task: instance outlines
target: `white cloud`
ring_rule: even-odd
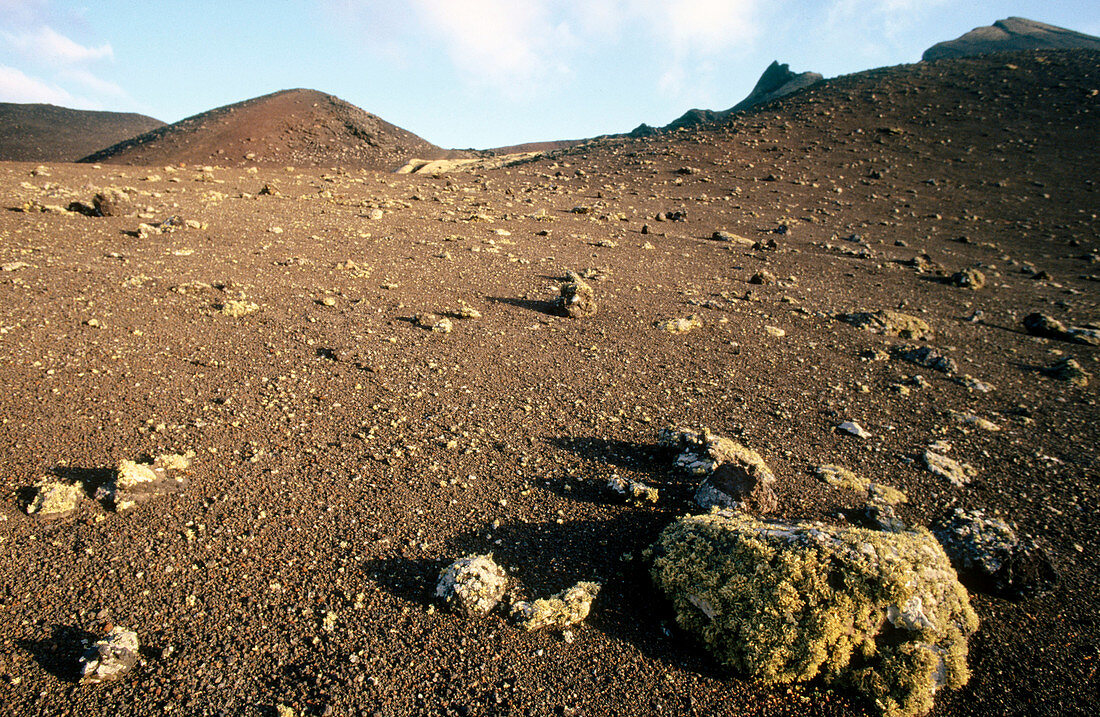
[[[59,33],[45,24],[36,30],[14,34],[5,32],[3,35],[8,44],[31,60],[45,64],[56,65],[80,64],[102,59],[113,59],[113,49],[109,43],[96,47],[84,46]]]
[[[15,68],[0,64],[0,101],[20,103],[46,103],[71,106],[82,102],[60,87],[29,76]]]
[[[398,28],[408,46],[437,46],[445,51],[454,67],[472,84],[493,86],[513,94],[533,91],[540,83],[573,76],[572,68],[578,54],[621,41],[651,45],[656,56],[663,58],[664,82],[669,85],[684,75],[683,64],[689,59],[713,55],[749,41],[759,32],[753,18],[763,0],[542,0],[412,0],[397,9],[369,0],[321,0],[333,14],[356,24],[376,43],[391,41],[395,33],[382,31],[378,28],[395,28],[395,13],[412,25]]]

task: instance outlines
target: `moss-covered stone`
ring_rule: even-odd
[[[84,495],[83,484],[79,482],[73,483],[68,483],[48,478],[43,478],[36,485],[36,492],[26,509],[28,514],[37,515],[48,518],[65,516],[77,508]]]
[[[598,583],[583,581],[549,598],[530,601],[517,601],[512,608],[512,617],[528,631],[543,629],[563,629],[583,621],[589,614],[591,606],[601,587]]]
[[[776,510],[779,502],[774,490],[776,478],[758,453],[734,441],[711,433],[705,428],[699,431],[681,428],[664,428],[658,432],[658,444],[679,451],[674,463],[675,467],[691,475],[704,478],[695,495],[696,502],[703,508],[717,507],[742,510],[762,514]]]
[[[884,335],[917,340],[931,340],[934,336],[933,328],[928,322],[911,315],[889,310],[870,312],[859,312],[837,315],[837,319],[863,329]]]
[[[870,484],[869,480],[856,475],[853,471],[841,466],[829,464],[825,464],[816,467],[815,472],[817,476],[831,486],[853,491],[864,491],[868,489]]]
[[[558,306],[565,315],[572,318],[590,317],[597,313],[598,307],[592,287],[577,273],[570,271],[560,285],[560,297],[558,301]]]
[[[721,662],[771,684],[823,677],[826,681],[848,683],[872,698],[884,714],[898,717],[922,714],[932,708],[934,692],[942,686],[958,688],[968,680],[967,637],[978,628],[978,619],[941,546],[928,531],[890,533],[854,528],[836,528],[814,523],[767,521],[736,512],[719,511],[706,515],[684,517],[665,529],[653,550],[652,578],[673,603],[679,624],[699,637]]]

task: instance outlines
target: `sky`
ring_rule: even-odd
[[[0,102],[46,102],[66,107],[143,113],[167,122],[281,89],[304,87],[333,94],[443,147],[487,148],[533,141],[581,138],[630,130],[639,124],[664,125],[691,108],[726,109],[746,96],[770,61],[789,63],[793,72],[814,71],[830,77],[876,67],[916,62],[925,48],[1008,16],[1024,17],[1100,36],[1100,2],[1089,0],[390,0],[140,0],[0,0]]]

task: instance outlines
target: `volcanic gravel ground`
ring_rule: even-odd
[[[969,686],[937,695],[935,714],[1086,714],[1097,697],[1098,416],[1095,383],[1080,388],[1037,371],[1068,355],[1096,376],[1098,348],[1028,336],[1020,319],[1037,310],[1074,325],[1100,319],[1097,219],[1098,54],[1051,52],[944,61],[842,77],[719,126],[637,140],[605,139],[483,175],[399,176],[363,171],[59,165],[0,163],[0,447],[0,712],[7,714],[274,714],[280,705],[304,714],[874,714],[862,697],[818,685],[762,686],[726,669],[683,632],[649,581],[643,551],[673,518],[691,510],[694,487],[656,446],[656,430],[665,425],[703,425],[759,451],[779,478],[780,517],[836,522],[861,499],[814,477],[812,467],[832,462],[909,493],[900,517],[927,526],[957,506],[997,512],[1045,545],[1061,578],[1050,593],[1015,603],[975,592],[982,628],[971,641]],[[525,633],[499,612],[477,621],[446,613],[430,598],[439,569],[460,555],[491,550],[526,596],[544,596],[586,579],[606,586],[571,642],[554,633]],[[51,521],[25,515],[29,489],[44,474],[102,484],[119,461],[194,450],[186,489],[113,514],[89,498],[69,517]],[[935,326],[934,348],[995,389],[987,394],[900,359],[865,358],[903,342],[838,322],[836,313],[898,308]],[[81,643],[117,623],[139,633],[143,662],[119,683],[83,686],[75,680]],[[138,217],[6,211],[30,201],[64,206],[110,186],[135,188]],[[565,270],[588,271],[600,308],[593,318],[564,319],[551,303]],[[918,456],[941,438],[978,476],[960,489],[925,471]],[[616,502],[603,487],[613,473],[657,486],[661,501],[643,508]],[[465,303],[482,313],[444,333],[422,329],[415,317],[457,310]],[[941,275],[978,267],[989,283],[976,292],[937,281]],[[173,216],[206,226],[135,237],[139,226]],[[655,322],[694,315],[704,326],[682,336],[663,332]],[[957,423],[950,411],[979,415],[1003,429],[989,433]],[[218,310],[231,299],[254,302],[258,310],[235,318]],[[851,419],[873,434],[866,441],[835,430]],[[720,229],[775,249],[710,239]],[[758,286],[747,280],[765,268],[779,280]],[[685,211],[685,221],[655,221],[669,211]],[[923,273],[902,263],[927,253]],[[896,388],[919,374],[927,387]]]

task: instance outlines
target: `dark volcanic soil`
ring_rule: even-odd
[[[1099,349],[1026,335],[1020,319],[1036,310],[1075,325],[1100,319],[1097,202],[1100,54],[1052,52],[955,60],[878,70],[828,82],[717,127],[589,144],[496,172],[429,177],[350,172],[56,165],[45,178],[26,164],[0,164],[5,207],[89,201],[98,187],[134,187],[139,217],[0,211],[0,481],[0,711],[6,714],[273,715],[281,705],[303,714],[849,715],[875,712],[861,697],[816,684],[762,687],[718,665],[679,629],[647,578],[641,552],[674,517],[691,510],[692,484],[673,474],[655,446],[656,430],[668,424],[704,424],[759,451],[777,475],[781,516],[834,521],[859,498],[814,478],[812,466],[833,462],[909,492],[901,517],[927,526],[957,506],[999,513],[1045,545],[1062,579],[1050,593],[1017,603],[974,593],[982,628],[971,641],[972,680],[962,691],[937,694],[935,715],[1087,714],[1098,697],[1098,420],[1096,380],[1083,389],[1037,370],[1072,355],[1095,377]],[[429,596],[440,568],[461,554],[492,550],[527,595],[546,595],[584,578],[606,584],[589,617],[569,642],[552,633],[525,634],[497,613],[477,622],[439,610]],[[87,499],[72,517],[48,522],[24,514],[27,489],[43,474],[101,483],[118,461],[195,450],[187,488],[116,515]],[[933,323],[935,348],[996,389],[984,394],[899,359],[864,359],[899,342],[833,320],[836,312],[900,308]],[[95,686],[74,682],[81,641],[117,624],[136,630],[145,647],[142,663],[121,682]],[[558,317],[549,302],[564,270],[592,271],[600,313],[584,320]],[[955,488],[925,470],[915,456],[937,439],[979,471],[970,486]],[[602,487],[613,473],[660,487],[659,504],[635,508],[610,499]],[[482,313],[446,334],[419,328],[413,317],[459,309],[464,302]],[[978,267],[989,283],[977,292],[939,282],[941,274]],[[138,237],[127,233],[173,216],[206,226]],[[683,336],[661,332],[654,322],[696,314],[705,325]],[[777,246],[770,250],[709,239],[719,229]],[[957,422],[951,411],[979,415],[1002,429],[984,432]],[[216,308],[237,299],[256,303],[256,312],[234,319]],[[865,441],[835,430],[851,419],[873,434]],[[656,222],[655,214],[686,211],[684,222]],[[927,253],[923,274],[903,263]],[[777,283],[748,284],[764,268]]]
[[[336,97],[312,90],[297,89],[278,92],[205,112],[96,152],[80,161],[140,165],[188,163],[195,164],[331,167],[358,169],[394,170],[413,158],[434,159],[465,155],[442,149],[411,133]]]
[[[63,162],[74,162],[90,153],[164,125],[161,121],[139,114],[77,110],[45,104],[0,103],[0,161]]]

